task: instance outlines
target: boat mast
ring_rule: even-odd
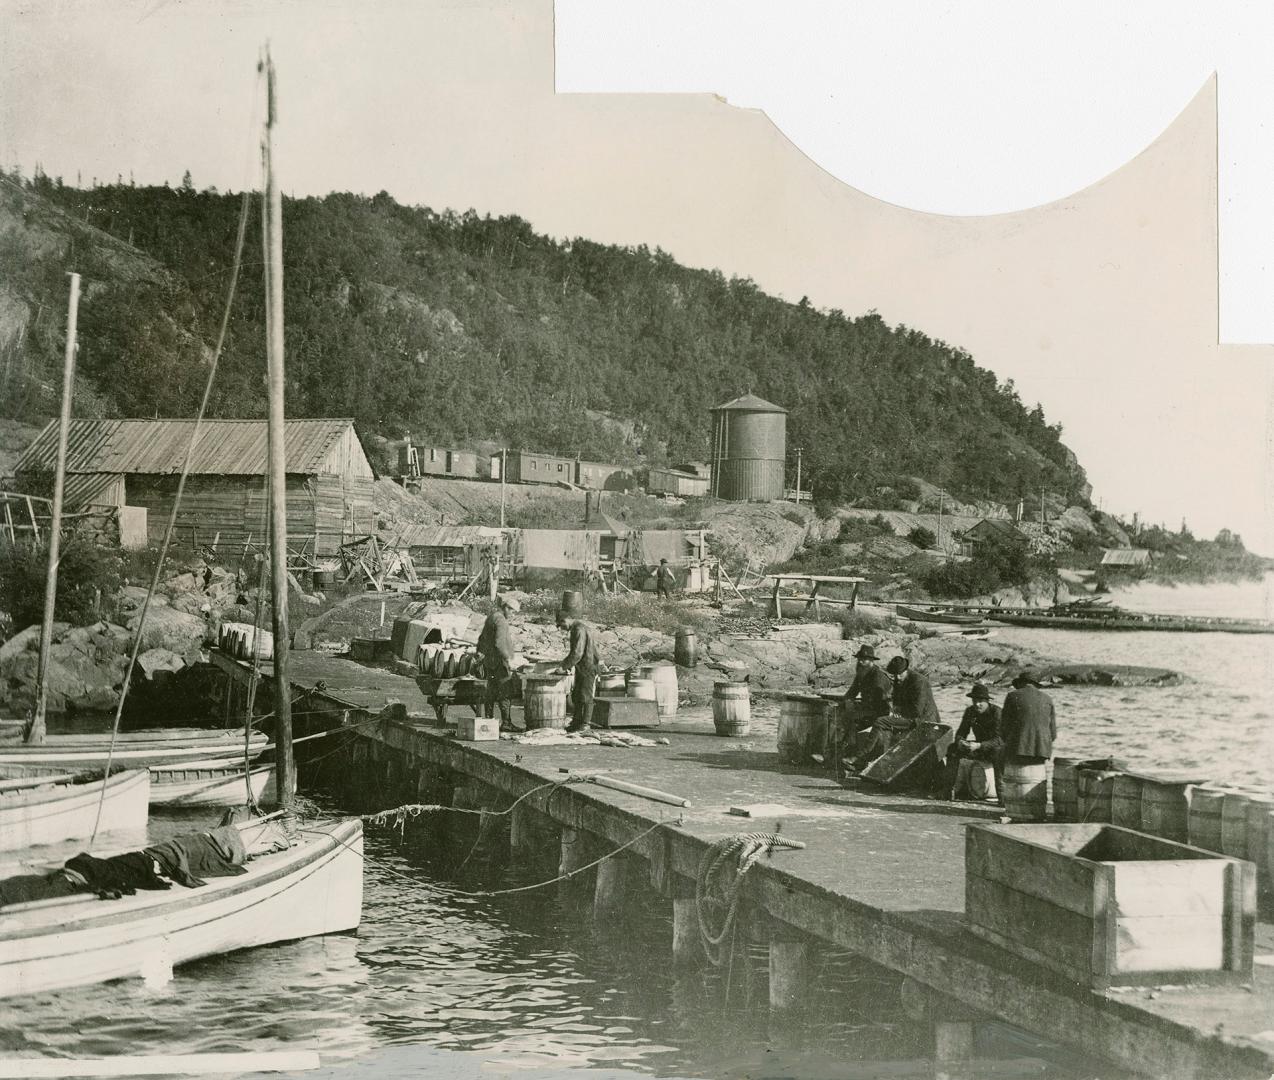
[[[75,365],[78,303],[80,286],[80,274],[71,273],[59,432],[48,547],[45,600],[41,631],[36,694],[33,716],[25,734],[25,743],[43,744],[46,732],[47,682],[57,585],[61,523],[70,416]]]
[[[265,62],[267,81],[266,164],[267,213],[265,222],[268,259],[268,451],[270,487],[271,588],[273,616],[276,741],[276,775],[279,806],[290,807],[294,782],[290,697],[287,556],[287,528],[284,423],[284,348],[282,227],[281,198],[273,157],[273,131],[277,122],[275,71],[267,48]]]

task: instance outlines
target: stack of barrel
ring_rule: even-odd
[[[633,666],[627,671],[625,691],[627,696],[639,700],[652,700],[656,702],[658,715],[661,721],[666,717],[675,717],[678,706],[678,681],[676,665],[665,662],[652,662]]]
[[[236,659],[252,660],[255,656],[264,661],[273,659],[273,636],[271,632],[246,623],[226,622],[221,624],[218,635],[218,645],[222,652]]]
[[[431,643],[419,645],[417,651],[417,667],[421,675],[431,675],[438,678],[457,678],[465,676],[477,676],[481,674],[481,665],[477,652],[470,646],[449,647],[445,645]]]

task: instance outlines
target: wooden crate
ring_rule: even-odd
[[[1096,989],[1116,985],[1251,982],[1256,904],[1254,867],[1249,863],[1116,826],[1093,824],[969,825],[966,834],[966,915],[972,932],[1014,953]]]
[[[499,719],[474,716],[460,716],[456,722],[456,737],[461,740],[476,741],[494,741],[499,739]]]
[[[884,754],[871,763],[862,773],[862,777],[889,787],[915,786],[920,787],[931,787],[941,775],[941,761],[952,740],[952,732],[949,725],[922,723],[907,733]]]
[[[659,725],[660,719],[656,702],[617,695],[597,695],[594,700],[594,707],[591,722],[594,727],[610,729],[625,727],[653,727]]]

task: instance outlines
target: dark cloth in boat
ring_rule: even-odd
[[[156,871],[155,861],[145,852],[135,851],[105,858],[98,858],[82,852],[64,863],[64,869],[80,875],[86,883],[88,890],[102,895],[117,896],[134,894],[138,889],[149,890],[165,890],[171,888],[171,882],[163,879]]]
[[[0,881],[0,908],[18,904],[72,895],[78,892],[88,891],[82,878],[75,880],[62,869],[51,873],[18,875]]]
[[[224,838],[215,839],[211,833],[196,833],[173,838],[145,849],[146,855],[156,861],[168,877],[185,887],[198,887],[206,884],[205,878],[231,876],[247,873],[244,868],[227,857],[223,845],[229,842]],[[239,853],[244,852],[241,840],[238,846]],[[227,830],[217,829],[219,835]],[[228,827],[235,832],[239,830]]]
[[[1056,733],[1056,720],[1054,704],[1049,697],[1035,686],[1027,685],[1013,690],[1005,697],[1001,717],[1001,736],[1004,742],[1005,760],[1036,759],[1041,762],[1051,757]]]
[[[896,682],[893,693],[893,703],[895,711],[904,718],[919,723],[939,723],[939,716],[931,685],[927,676],[917,670],[908,670]]]

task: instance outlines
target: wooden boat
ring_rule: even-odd
[[[147,823],[150,777],[146,769],[135,769],[116,773],[106,779],[85,780],[76,774],[49,770],[42,774],[36,770],[24,770],[35,774],[0,780],[0,850],[11,850],[92,836],[95,830],[102,833],[124,830],[143,830]]]
[[[212,764],[195,762],[151,767],[151,803],[155,805],[176,806],[239,806],[247,803],[243,764]],[[254,803],[272,803],[277,802],[276,771],[273,763],[253,766],[250,773]]]
[[[1217,632],[1223,633],[1266,634],[1274,633],[1274,623],[1258,620],[1142,615],[1113,609],[1106,615],[1076,615],[1063,612],[1052,613],[1048,610],[1032,613],[997,613],[990,617],[997,622],[1017,627],[1080,630],[1122,631]]]
[[[227,764],[244,756],[243,732],[196,729],[175,729],[124,733],[117,735],[113,754],[109,754],[112,766],[133,767],[190,762],[203,762]],[[48,734],[41,744],[15,743],[0,745],[0,766],[27,765],[65,767],[80,771],[106,768],[111,740],[110,733]],[[254,758],[267,748],[268,740],[263,733],[253,732],[248,753]]]
[[[941,623],[953,625],[974,625],[983,621],[981,615],[958,612],[942,607],[921,608],[902,604],[898,604],[894,607],[899,618],[922,622]]]
[[[166,972],[171,966],[244,948],[355,929],[360,922],[362,895],[362,824],[357,818],[304,827],[303,842],[283,852],[259,856],[247,862],[244,875],[210,879],[196,890],[177,886],[165,891],[145,891],[105,902],[90,893],[15,905],[0,910],[0,996],[16,996]]]

